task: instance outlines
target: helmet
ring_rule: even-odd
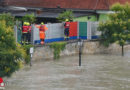
[[[28,21],[26,25],[29,26],[30,24]]]
[[[23,25],[26,25],[26,22],[24,22]]]
[[[70,20],[68,19],[64,20],[67,22]]]
[[[42,23],[41,21],[41,25],[44,25],[43,21]]]

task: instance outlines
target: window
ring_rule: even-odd
[[[0,0],[0,5],[3,5],[4,1],[5,0]]]

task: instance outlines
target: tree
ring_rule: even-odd
[[[2,20],[1,22],[0,20],[0,77],[10,76],[10,75],[21,67],[22,63],[22,61],[20,61],[24,58],[25,52],[23,48],[22,50],[22,48],[18,43],[17,45],[14,37],[14,31],[12,27],[13,26],[8,25],[8,22]]]
[[[7,26],[9,26],[13,27],[14,25],[15,18],[13,16],[12,17],[10,13],[4,13],[0,15],[0,21],[5,20]]]
[[[69,11],[66,11],[60,14],[59,15],[57,18],[59,21],[65,21],[65,19],[69,19],[69,21],[72,21],[74,17],[73,13],[70,9]]]
[[[127,41],[130,40],[130,4],[126,3],[125,5],[122,5],[118,3],[114,5],[111,8],[111,10],[115,12],[115,13],[109,15],[110,20],[109,20],[105,22],[101,22],[99,26],[99,31],[101,31],[102,32],[101,37],[102,40],[101,41],[102,44],[106,46],[108,46],[113,43],[115,42],[119,44],[121,47],[122,45],[122,57],[124,54],[124,46]]]
[[[26,15],[22,17],[22,21],[24,22],[28,22],[33,23],[36,21],[36,18],[34,14],[26,14]]]

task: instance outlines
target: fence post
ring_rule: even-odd
[[[14,35],[16,39],[16,44],[17,42],[17,27],[18,26],[14,25]]]
[[[80,36],[79,35],[79,22],[77,22],[77,38],[78,40]]]
[[[90,34],[92,34],[91,29],[91,23],[93,22],[87,22],[87,39],[90,40],[92,39],[92,35]]]
[[[31,30],[31,44],[35,45],[34,44],[34,24],[32,24],[31,27],[32,27]]]

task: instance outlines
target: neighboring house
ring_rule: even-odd
[[[105,15],[108,13],[111,13],[111,11],[109,11],[112,4],[120,2],[119,3],[123,4],[127,2],[130,2],[130,0],[0,0],[0,2],[2,1],[3,8],[6,8],[7,11],[10,11],[7,9],[11,9],[12,10],[11,13],[15,16],[20,17],[25,15],[25,14],[34,12],[36,16],[37,16],[39,20],[43,20],[53,22],[57,22],[56,17],[58,17],[59,13],[60,13],[66,10],[72,10],[74,13],[75,18],[74,21],[99,21],[106,20],[109,18]],[[26,12],[27,11],[29,12]]]

